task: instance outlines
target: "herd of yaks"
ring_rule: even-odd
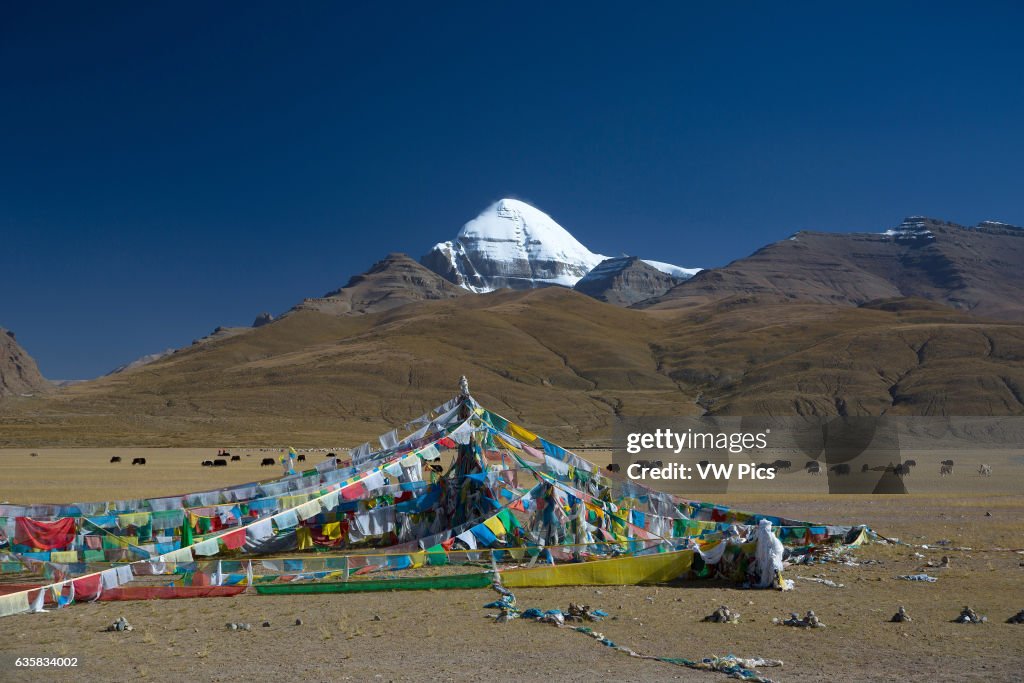
[[[237,455],[233,455],[227,451],[221,451],[216,458],[201,461],[201,466],[206,467],[222,467],[227,466],[229,461],[232,462],[241,461],[241,456]],[[267,457],[263,457],[260,463],[260,467],[273,466],[277,464],[274,458]],[[146,457],[134,457],[131,462],[132,465],[146,465]],[[111,456],[109,463],[118,463],[122,462],[122,456]],[[298,453],[297,460],[301,462],[306,462],[306,457],[305,453]],[[332,458],[338,458],[334,452],[327,452],[325,457]],[[247,453],[245,457],[251,457],[252,453]],[[267,449],[260,449],[261,452],[267,452]],[[308,451],[317,449],[302,449]]]
[[[866,463],[862,465],[861,472],[866,472],[870,471],[891,473],[901,477],[908,475],[917,464],[916,460],[909,459],[902,463],[871,467]],[[779,459],[771,463],[759,463],[755,466],[759,469],[790,470],[793,466],[792,461]],[[828,471],[833,473],[837,476],[846,476],[852,474],[851,466],[845,462],[828,467]],[[807,473],[813,475],[820,475],[822,471],[820,461],[810,460],[805,463],[804,468]],[[953,474],[954,461],[949,458],[940,462],[940,476],[949,476]],[[643,467],[658,468],[665,466],[661,460],[652,461],[643,460],[635,462]],[[982,476],[992,476],[992,467],[988,464],[981,464],[978,469],[978,473]],[[621,467],[613,462],[606,467],[610,472],[619,472]],[[702,460],[698,464],[706,467],[710,461]]]
[[[902,463],[871,467],[866,463],[862,465],[861,472],[877,471],[891,473],[901,477],[908,475],[917,464],[916,460],[909,459]],[[223,450],[215,459],[201,461],[202,467],[218,467],[227,466],[229,461],[233,462],[242,460],[239,455],[233,455]],[[779,459],[769,463],[757,463],[756,468],[770,468],[776,470],[790,470],[793,465],[791,461]],[[843,463],[830,466],[827,470],[838,476],[850,475],[852,470],[849,464]],[[940,476],[949,476],[953,474],[954,461],[950,458],[940,462]],[[821,462],[810,460],[805,463],[804,468],[807,473],[813,475],[821,475]],[[988,464],[980,464],[977,473],[982,476],[992,476],[992,467]],[[296,459],[301,462],[306,461],[305,452],[324,451],[328,449],[301,449]],[[643,466],[652,467],[663,467],[663,461],[645,461],[636,461]],[[261,459],[260,467],[276,465],[274,458],[265,457]],[[131,460],[131,465],[146,465],[146,457],[136,457]],[[607,466],[608,471],[620,472],[620,465],[613,463]],[[111,456],[110,463],[122,462],[121,456]],[[335,452],[326,452],[326,457],[337,458]],[[703,460],[699,464],[707,467],[710,461]],[[269,450],[261,448],[261,453]],[[246,453],[247,458],[253,454]]]

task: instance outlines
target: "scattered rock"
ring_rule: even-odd
[[[565,614],[565,620],[578,622],[587,621],[599,621],[608,614],[600,610],[594,610],[588,605],[581,605],[574,603],[570,603],[567,611]]]
[[[270,621],[265,621],[262,623],[262,627],[267,628],[269,628],[271,625]]]
[[[824,628],[825,626],[815,614],[812,610],[808,610],[805,617],[801,619],[798,613],[791,613],[789,618],[781,622],[785,625],[803,628]],[[779,623],[777,617],[772,623]]]
[[[1024,610],[1022,610],[1015,615],[1007,619],[1007,623],[1012,623],[1019,624],[1024,623]]]
[[[978,615],[975,611],[967,606],[965,606],[958,617],[952,621],[955,623],[987,623],[987,617]]]
[[[727,606],[723,605],[718,608],[711,614],[703,618],[702,622],[725,623],[738,623],[740,618],[740,614],[731,610]]]
[[[372,619],[372,621],[382,621],[381,617],[378,615],[374,615]]]
[[[986,517],[991,517],[993,516],[991,512],[987,511],[985,514]]]
[[[106,631],[111,632],[133,631],[133,626],[127,621],[125,617],[121,616],[105,629]]]
[[[890,621],[895,623],[906,622],[911,622],[912,618],[908,615],[903,606],[899,606],[896,614],[894,614]]]
[[[238,629],[238,625],[236,623],[232,622],[228,622],[225,627],[229,630],[236,630]]]

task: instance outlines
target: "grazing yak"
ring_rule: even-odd
[[[945,476],[952,475],[953,471],[953,465],[944,463],[940,465],[940,476]]]
[[[146,458],[142,457],[138,457],[140,458],[133,458],[131,465],[146,465]]]
[[[894,468],[894,472],[897,476],[902,477],[908,475],[910,471],[910,466],[905,463],[899,463]]]
[[[120,456],[112,456],[109,461],[110,463],[114,463],[121,462],[122,460]]]
[[[987,464],[982,464],[979,466],[978,473],[982,476],[991,476],[992,472],[992,467]]]
[[[916,460],[912,459],[907,459],[904,464],[908,466],[909,467],[914,467],[917,465]]]
[[[664,466],[662,461],[660,460],[651,461],[647,460],[638,460],[633,463],[638,465],[642,468],[660,468]]]
[[[200,464],[204,467],[212,467],[213,465],[213,461],[209,460],[205,460]]]
[[[607,471],[612,472],[619,472],[620,470],[620,465],[616,463],[611,463],[606,466]]]
[[[227,467],[228,461],[222,458],[214,459],[213,464],[214,467]]]
[[[788,460],[783,460],[775,460],[771,465],[772,468],[776,470],[788,470],[792,468],[792,462]]]
[[[829,472],[834,472],[838,476],[842,476],[849,475],[851,472],[850,464],[841,464],[835,465],[829,468]]]
[[[234,455],[230,457],[230,461],[240,461],[241,459],[241,457],[237,455]]]
[[[805,468],[808,474],[815,475],[820,475],[821,471],[820,464],[813,461],[806,464]]]
[[[952,459],[948,459],[940,462],[940,464],[944,465],[948,465],[949,467],[953,467],[955,463]]]
[[[296,460],[302,462],[306,460],[305,454],[299,454]]]
[[[261,467],[268,466],[274,466],[275,462],[273,458],[263,458],[261,461],[260,465]]]

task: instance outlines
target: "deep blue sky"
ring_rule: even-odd
[[[338,286],[391,250],[420,255],[502,195],[526,199],[548,212],[595,252],[636,254],[688,266],[719,266],[800,229],[880,231],[917,212],[972,224],[987,217],[1024,224],[1024,42],[1024,4],[1006,3],[881,3],[854,9],[831,3],[606,4],[461,2],[413,3],[67,3],[20,2],[0,6],[0,325],[13,329],[48,378],[92,377],[143,354],[188,343],[219,325],[248,324],[262,309],[277,313]]]

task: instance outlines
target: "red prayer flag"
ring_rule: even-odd
[[[68,547],[74,540],[76,527],[75,518],[68,517],[53,521],[39,521],[24,517],[16,517],[15,543],[32,547],[42,550],[52,550]]]
[[[343,499],[350,500],[359,499],[364,497],[369,493],[363,483],[360,481],[353,484],[348,485],[342,488],[340,493]]]
[[[96,599],[101,589],[101,576],[98,574],[97,574],[76,579],[72,582],[74,587],[76,601],[86,601]]]
[[[245,545],[246,537],[246,532],[244,528],[240,528],[224,535],[219,538],[220,542],[228,549],[238,549]]]

